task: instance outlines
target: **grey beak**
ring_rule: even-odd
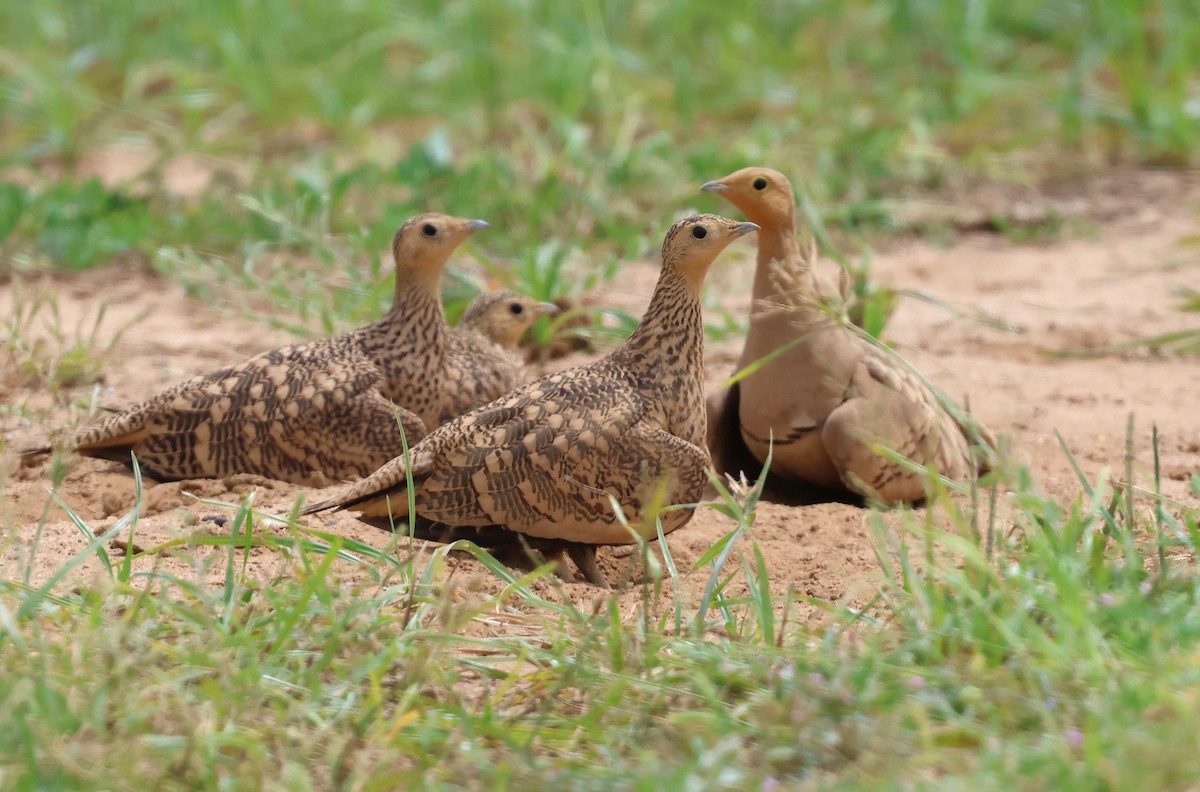
[[[542,302],[537,305],[543,315],[553,315],[559,312],[560,308],[556,304],[548,302]]]
[[[710,191],[721,192],[728,189],[729,186],[720,181],[709,181],[701,185],[700,190],[705,191]]]
[[[474,219],[466,223],[466,229],[473,232],[475,231],[488,229],[492,226],[484,220],[478,219]]]
[[[760,229],[760,226],[751,222],[743,222],[734,227],[731,233],[738,236],[744,235],[756,231]]]

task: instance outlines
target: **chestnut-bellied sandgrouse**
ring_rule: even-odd
[[[614,511],[615,502],[633,527],[651,522],[656,505],[696,503],[706,486],[710,459],[704,444],[702,284],[711,263],[729,243],[758,227],[709,214],[684,218],[670,229],[662,246],[662,269],[652,299],[639,325],[625,343],[600,360],[538,379],[437,429],[410,449],[410,456],[394,459],[370,476],[345,488],[331,499],[303,509],[306,514],[335,508],[356,510],[365,520],[386,526],[409,513],[407,478],[412,477],[416,515],[443,528],[440,538],[468,538],[495,546],[523,537],[532,546],[554,556],[564,579],[573,578],[562,557],[565,550],[589,582],[608,587],[596,561],[596,546],[636,542]],[[663,533],[677,529],[691,519],[692,509],[675,509],[660,514]]]
[[[749,328],[737,370],[768,359],[742,380],[708,397],[709,445],[718,471],[737,473],[735,461],[747,451],[761,466],[773,446],[770,474],[779,479],[850,492],[887,503],[918,501],[925,496],[924,476],[879,453],[880,446],[956,480],[984,470],[983,455],[969,451],[975,440],[994,446],[990,433],[944,399],[939,398],[925,380],[891,354],[880,349],[827,310],[827,290],[816,281],[812,257],[799,246],[794,225],[792,184],[778,171],[751,166],[700,188],[720,194],[761,227]]]
[[[132,450],[142,468],[159,479],[214,477],[245,473],[318,486],[368,474],[402,451],[400,426],[413,444],[438,424],[443,395],[446,325],[440,297],[441,273],[450,255],[465,239],[488,223],[437,214],[422,214],[407,221],[395,234],[392,247],[396,276],[394,302],[384,318],[342,335],[269,350],[226,368],[192,378],[79,432],[71,446],[80,454],[128,462]]]
[[[521,337],[540,316],[559,312],[556,305],[507,291],[484,292],[471,301],[457,325],[448,331],[444,382],[445,393],[439,423],[445,423],[495,399],[527,381],[524,356],[518,346]]]

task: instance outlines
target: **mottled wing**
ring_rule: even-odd
[[[309,409],[297,419],[279,424],[275,446],[281,450],[280,462],[286,465],[286,460],[305,458],[312,461],[320,475],[311,479],[315,484],[367,476],[403,451],[405,441],[410,447],[417,444],[427,433],[424,422],[416,415],[386,399],[372,384],[348,394],[346,400],[324,405],[323,409]]]
[[[523,383],[524,375],[523,361],[518,354],[467,329],[451,328],[448,332],[448,341],[444,374],[444,394],[440,419],[443,424],[497,399]]]
[[[475,336],[460,328],[449,328],[447,332],[447,344],[445,362],[443,369],[443,386],[444,392],[440,416],[441,425],[473,409],[468,406],[470,399],[469,389],[471,363],[474,358],[472,341]]]
[[[633,511],[638,505],[643,477],[655,475],[663,460],[650,457],[636,431],[647,417],[648,404],[645,398],[620,377],[606,376],[594,370],[582,369],[545,377],[438,430],[429,439],[429,450],[433,457],[432,472],[421,483],[417,510],[430,520],[456,526],[498,525],[535,536],[593,543],[616,522],[609,496]]]
[[[883,351],[871,347],[863,356],[864,377],[855,384],[862,396],[856,421],[860,425],[865,437],[881,443],[910,460],[935,467],[941,474],[951,478],[963,478],[973,473],[975,467],[968,449],[968,440],[962,425],[940,401],[932,389],[916,374],[889,358]],[[861,477],[877,492],[887,492],[890,488],[919,487],[919,482],[897,464],[878,458],[869,466],[864,464],[863,471],[876,468],[874,475]],[[908,486],[900,482],[909,478],[915,479]]]
[[[80,435],[78,449],[85,453],[122,444],[136,452],[144,466],[162,478],[208,477],[243,472],[300,482],[320,482],[368,473],[374,467],[366,461],[360,444],[370,439],[375,446],[385,445],[389,425],[396,426],[389,404],[377,393],[378,371],[354,344],[337,339],[279,348],[248,359],[236,365],[181,383],[127,412],[112,417]]]

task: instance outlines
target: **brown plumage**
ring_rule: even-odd
[[[402,449],[399,423],[412,443],[438,422],[442,397],[442,370],[446,346],[446,327],[440,299],[441,273],[450,255],[471,233],[488,225],[483,222],[427,213],[410,219],[395,233],[392,249],[396,272],[395,301],[384,318],[343,335],[269,350],[229,367],[192,378],[79,432],[71,446],[81,454],[128,462],[132,450],[144,470],[161,479],[212,477],[249,473],[299,483],[321,485],[370,473]]]
[[[438,424],[447,422],[495,399],[527,381],[524,357],[518,346],[521,336],[540,316],[559,312],[556,305],[507,291],[481,293],[469,304],[458,325],[448,330],[444,382],[445,395]]]
[[[541,378],[437,429],[410,450],[411,466],[399,457],[331,499],[303,510],[309,513],[335,508],[355,509],[367,520],[385,525],[409,512],[406,473],[413,479],[416,510],[419,517],[450,528],[440,538],[466,537],[494,545],[522,536],[558,557],[560,573],[571,579],[560,555],[565,548],[589,582],[607,587],[596,563],[594,547],[635,541],[614,515],[613,500],[620,505],[630,524],[638,529],[658,494],[663,505],[696,502],[706,486],[709,456],[704,447],[702,283],[711,262],[732,240],[758,227],[704,214],[679,221],[665,237],[661,274],[650,304],[638,328],[622,346],[598,361]],[[679,528],[691,518],[692,509],[680,509],[661,514],[664,533]]]
[[[709,396],[709,444],[718,471],[733,472],[744,469],[747,454],[762,465],[773,437],[771,473],[778,479],[849,491],[887,503],[920,500],[925,496],[924,478],[881,456],[870,444],[887,447],[950,478],[966,478],[982,467],[968,449],[975,430],[984,443],[995,446],[986,428],[970,429],[962,412],[937,396],[923,379],[894,356],[873,345],[829,311],[826,298],[837,291],[821,285],[814,274],[812,256],[800,250],[794,227],[792,187],[784,175],[766,168],[746,168],[701,187],[725,197],[761,228],[753,290],[754,306],[738,371],[787,345],[777,356],[730,388]]]

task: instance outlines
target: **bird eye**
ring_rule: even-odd
[[[430,223],[425,223],[422,228],[422,233],[427,237],[433,237],[437,235],[437,230],[436,226]]]
[[[518,316],[523,314],[524,310],[523,306],[518,303],[514,303],[510,305],[510,311],[513,315]]]
[[[692,236],[697,239],[704,239],[708,233],[707,229],[702,226],[694,226],[692,232]]]
[[[759,177],[754,180],[753,185],[754,189],[760,191],[764,190],[767,186],[768,183],[766,179],[762,177]]]

